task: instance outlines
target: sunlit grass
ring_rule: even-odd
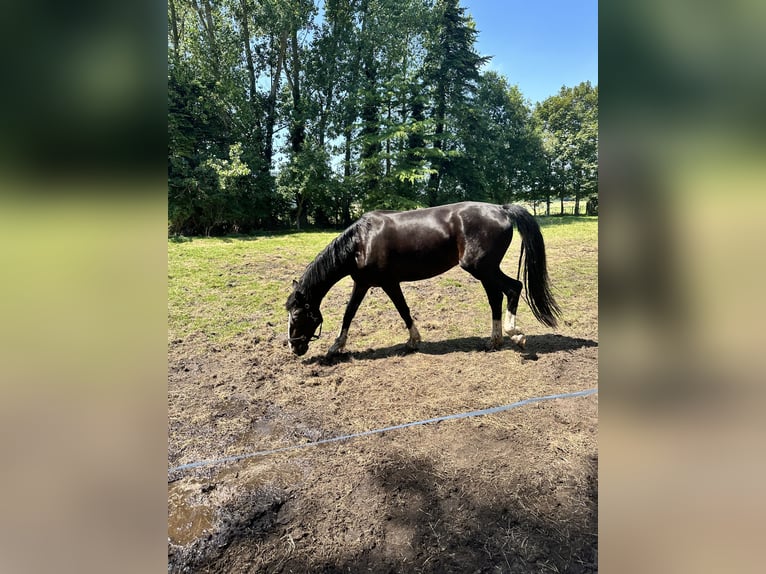
[[[200,333],[213,340],[222,341],[249,331],[255,325],[266,324],[281,325],[284,321],[284,301],[289,293],[292,278],[297,278],[305,266],[336,234],[319,232],[296,234],[263,236],[244,238],[195,238],[190,241],[168,242],[168,339],[183,338],[193,333]]]
[[[338,233],[317,231],[236,238],[196,238],[189,240],[168,242],[168,340],[182,339],[197,333],[212,341],[223,342],[249,333],[257,336],[265,331],[281,334],[286,327],[284,303],[290,292],[292,280],[299,277],[309,263]],[[547,248],[549,271],[555,294],[564,311],[564,320],[574,328],[595,323],[597,311],[598,219],[590,217],[539,218]],[[434,323],[438,338],[489,335],[490,321],[486,297],[480,283],[458,268],[427,282],[404,284],[403,290],[418,323]],[[359,344],[374,346],[402,343],[406,338],[406,332],[389,299],[378,288],[365,299],[354,324]],[[326,330],[338,329],[352,281],[347,278],[332,289],[322,307]],[[518,238],[516,234],[502,267],[508,275],[515,277],[518,258]],[[525,315],[524,323],[531,328],[534,320]]]

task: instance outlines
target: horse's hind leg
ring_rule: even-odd
[[[526,337],[516,326],[516,313],[523,284],[519,281],[506,276],[502,271],[498,270],[501,282],[503,286],[503,291],[507,297],[508,305],[503,325],[504,332],[511,337],[512,341],[524,349],[526,342]]]
[[[333,344],[328,351],[328,355],[332,355],[344,350],[350,325],[361,303],[369,289],[369,285],[361,284],[355,281],[350,299],[345,310],[340,333]]]
[[[503,285],[493,265],[483,265],[473,264],[467,258],[461,262],[461,267],[481,282],[485,290],[491,310],[492,320],[492,330],[490,338],[490,344],[491,348],[498,349],[503,345],[502,316],[502,306],[504,291]],[[498,272],[500,268],[496,268]]]
[[[491,310],[492,318],[492,330],[490,340],[490,344],[492,348],[497,349],[503,345],[503,334],[501,326],[501,322],[503,293],[499,283],[493,278],[480,278],[486,293]]]
[[[387,285],[382,287],[384,291],[391,299],[409,331],[409,339],[406,344],[407,350],[415,350],[421,341],[421,337],[417,329],[411,316],[410,311],[403,294],[399,283]]]

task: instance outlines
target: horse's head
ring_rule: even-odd
[[[308,349],[309,342],[318,339],[321,334],[321,327],[323,320],[319,307],[308,301],[305,294],[301,291],[298,283],[293,280],[293,291],[287,299],[286,306],[288,313],[288,342],[291,350],[298,356],[304,355]],[[318,327],[320,331],[319,334],[315,334]]]

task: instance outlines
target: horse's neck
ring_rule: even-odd
[[[319,254],[302,278],[302,286],[307,294],[307,298],[313,303],[318,306],[329,291],[336,283],[351,273],[349,257],[338,257],[337,253],[334,256],[327,250]]]
[[[304,287],[307,294],[307,298],[310,302],[318,307],[331,288],[346,275],[329,277],[322,281]]]

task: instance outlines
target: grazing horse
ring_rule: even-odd
[[[392,301],[409,331],[408,349],[416,349],[421,339],[400,286],[400,282],[424,280],[443,273],[458,264],[482,283],[487,295],[492,315],[491,347],[498,348],[503,344],[503,330],[523,349],[527,338],[515,326],[516,312],[523,285],[526,289],[529,306],[537,319],[546,326],[555,327],[560,310],[550,291],[543,238],[538,223],[526,209],[517,205],[497,205],[475,202],[464,202],[403,212],[377,211],[365,214],[336,238],[310,263],[299,281],[293,281],[293,290],[286,302],[288,317],[288,340],[291,350],[297,355],[306,354],[310,342],[320,337],[315,331],[322,326],[321,302],[332,286],[347,275],[355,282],[344,315],[340,332],[327,354],[331,355],[344,350],[350,324],[368,290],[374,286],[381,287]],[[509,277],[501,271],[500,264],[511,242],[515,223],[522,239],[521,253],[525,252],[523,282]],[[503,294],[507,297],[508,305],[503,326],[501,320]]]

